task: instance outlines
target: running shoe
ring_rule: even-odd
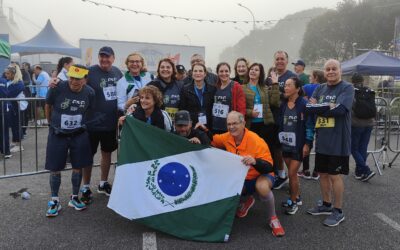
[[[354,177],[356,180],[361,180],[361,179],[363,176],[363,174],[356,171],[355,170]]]
[[[46,216],[49,217],[56,217],[61,209],[62,208],[58,200],[52,200],[48,202],[48,208],[46,212]]]
[[[281,237],[285,235],[285,232],[277,216],[272,216],[269,225],[272,230],[272,234],[276,237]]]
[[[112,186],[107,182],[105,182],[103,186],[98,185],[98,189],[97,192],[99,193],[106,194],[104,195],[110,196],[112,190]]]
[[[10,153],[16,153],[24,150],[23,146],[16,145],[10,149]]]
[[[332,210],[333,210],[332,206],[330,207],[328,207],[322,204],[323,205],[318,205],[315,207],[307,210],[307,213],[313,215],[328,215],[332,214]]]
[[[298,172],[298,176],[303,178],[306,179],[311,179],[311,175],[309,170],[304,170],[300,172],[302,173],[301,174],[300,176]]]
[[[287,177],[285,178],[276,177],[275,179],[275,183],[274,184],[273,189],[278,190],[282,188],[285,184],[289,182],[289,179]]]
[[[363,174],[360,180],[364,182],[368,181],[369,180],[374,177],[376,173],[372,171],[368,171],[370,172],[366,174]]]
[[[318,172],[315,171],[314,170],[310,179],[317,180],[319,180],[320,176]]]
[[[337,209],[334,209],[331,215],[326,218],[323,223],[325,225],[331,227],[337,226],[346,219],[345,218],[343,211],[341,214]]]
[[[284,201],[281,203],[282,207],[288,207],[288,205],[291,201],[292,202],[290,198],[289,198],[285,201]],[[300,205],[304,205],[302,203],[302,199],[300,195],[297,199],[296,197],[296,201],[297,205],[302,206]]]
[[[288,206],[286,208],[285,213],[288,215],[293,215],[297,212],[299,208],[297,204],[298,203],[292,202],[291,199],[289,203],[288,201]]]
[[[253,206],[255,202],[255,198],[251,195],[245,201],[241,202],[240,203],[238,208],[236,212],[236,216],[240,218],[247,216],[249,209]]]
[[[82,195],[81,197],[81,201],[87,205],[91,203],[92,203],[93,199],[93,195],[90,189],[91,188],[86,187],[82,187],[80,191],[81,191]]]
[[[74,208],[76,210],[80,211],[86,209],[86,205],[77,197],[79,196],[71,196],[71,198],[68,204],[68,206]]]

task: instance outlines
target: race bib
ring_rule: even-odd
[[[280,132],[279,135],[279,139],[282,145],[283,144],[289,146],[296,146],[296,137],[295,133],[291,132]]]
[[[116,100],[117,98],[116,86],[108,86],[110,87],[105,87],[104,86],[103,91],[106,101]]]
[[[178,108],[170,107],[166,107],[165,110],[166,111],[173,121],[174,121],[175,117],[175,115],[178,111]]]
[[[229,106],[224,104],[218,103],[214,103],[213,106],[213,116],[215,117],[226,118],[228,113],[229,113]]]
[[[331,117],[323,117],[317,116],[317,118],[315,128],[331,128],[335,127],[335,118]]]
[[[68,115],[62,114],[61,117],[61,129],[64,129],[69,130],[79,128],[81,127],[82,115]]]
[[[254,108],[252,109],[256,112],[260,112],[259,113],[257,117],[258,118],[263,118],[263,108],[262,104],[254,104]]]
[[[200,113],[198,117],[198,120],[200,124],[206,125],[207,123],[207,119],[206,115],[205,115],[202,113]]]

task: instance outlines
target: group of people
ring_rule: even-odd
[[[250,167],[243,188],[241,200],[236,213],[236,217],[245,217],[255,202],[255,193],[266,204],[267,220],[275,236],[283,236],[285,232],[275,213],[275,200],[272,190],[281,188],[285,183],[289,183],[289,198],[282,203],[286,214],[293,215],[298,211],[302,201],[298,176],[319,179],[323,202],[306,211],[312,215],[328,215],[323,223],[328,226],[338,226],[345,218],[342,208],[344,187],[342,175],[349,175],[349,157],[352,147],[351,143],[352,109],[354,94],[353,85],[342,80],[340,64],[337,60],[327,60],[322,71],[313,71],[308,80],[304,72],[305,64],[301,59],[294,63],[296,74],[288,70],[289,55],[284,51],[277,51],[274,55],[274,65],[266,72],[262,63],[250,63],[245,57],[237,59],[232,70],[229,63],[223,62],[217,65],[215,74],[208,71],[202,56],[195,53],[191,59],[191,68],[187,73],[183,65],[177,65],[169,58],[160,59],[156,76],[148,72],[144,58],[138,52],[128,55],[125,62],[128,71],[124,74],[113,65],[115,58],[113,48],[103,46],[98,53],[99,63],[89,68],[67,61],[58,77],[51,80],[45,103],[45,110],[49,128],[45,168],[50,171],[50,182],[51,196],[46,213],[48,217],[57,216],[61,208],[59,193],[61,178],[60,170],[64,169],[68,154],[73,168],[71,179],[72,193],[68,206],[82,211],[94,200],[90,182],[94,156],[100,144],[101,158],[101,174],[97,192],[110,196],[112,185],[108,182],[111,160],[111,154],[117,147],[117,128],[124,123],[126,116],[130,116],[156,127],[186,137],[190,142],[214,146],[242,156],[242,162]],[[315,172],[309,172],[309,156],[315,140]],[[303,171],[299,170],[303,161]]]

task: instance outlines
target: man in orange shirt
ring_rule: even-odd
[[[227,117],[227,126],[228,132],[213,136],[212,146],[224,149],[229,152],[242,156],[242,160],[243,164],[250,166],[249,170],[247,174],[242,193],[243,198],[250,196],[246,199],[243,199],[240,203],[237,211],[236,216],[242,218],[246,216],[249,210],[254,204],[255,200],[253,194],[257,192],[261,201],[266,202],[268,223],[271,228],[274,236],[279,237],[283,236],[285,232],[278,219],[275,212],[275,202],[273,194],[271,190],[274,181],[273,162],[270,151],[264,140],[255,133],[245,128],[245,120],[243,114],[232,110]]]

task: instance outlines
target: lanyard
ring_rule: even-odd
[[[204,97],[204,95],[203,97],[205,90],[205,84],[201,90],[201,95],[197,87],[195,85],[194,87],[196,94],[200,102],[202,108],[203,107],[204,99],[203,101]]]

